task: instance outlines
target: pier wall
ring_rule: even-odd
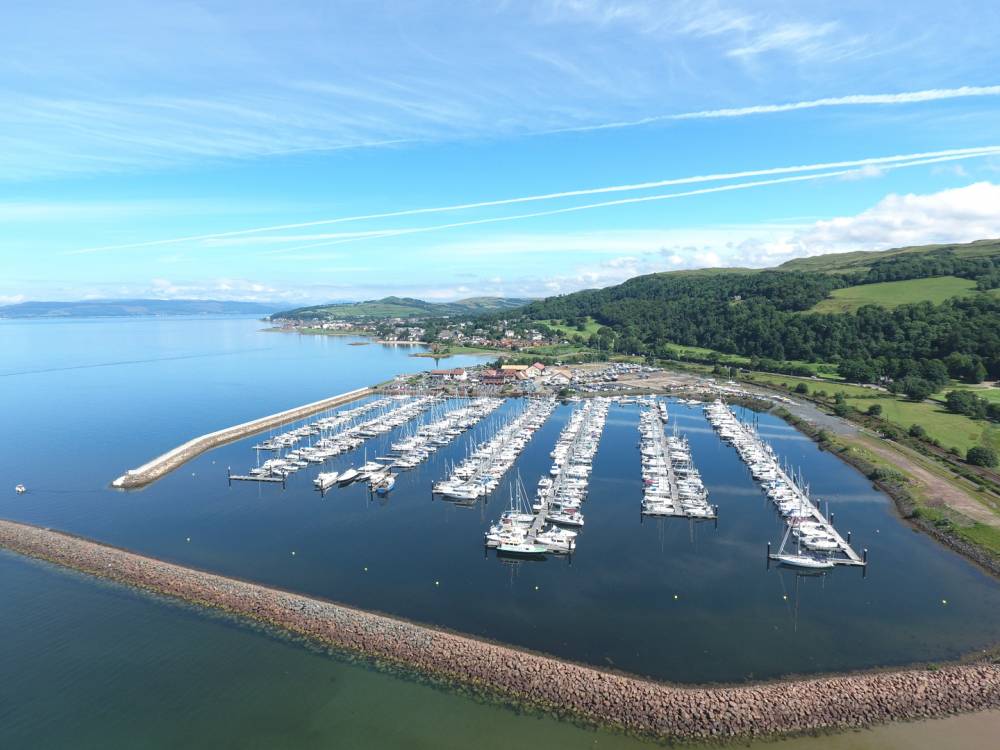
[[[338,406],[374,393],[372,388],[364,387],[325,399],[307,404],[210,433],[190,440],[157,457],[137,468],[129,470],[111,484],[116,488],[137,488],[153,482],[204,452],[229,442],[247,437],[261,431],[304,418],[316,413]]]
[[[107,579],[273,625],[317,642],[490,692],[498,696],[664,740],[742,738],[863,727],[895,720],[911,720],[1000,707],[1000,664],[986,662],[937,668],[863,673],[745,685],[702,688],[670,685],[605,671],[312,598],[182,567],[50,530],[0,520],[0,547]]]

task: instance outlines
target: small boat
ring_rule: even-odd
[[[834,567],[834,564],[830,559],[817,557],[805,554],[775,554],[771,558],[782,564],[792,567],[811,569],[828,569]]]
[[[349,484],[360,478],[361,474],[357,469],[351,467],[340,474],[337,480],[338,484],[344,486]]]
[[[339,474],[335,472],[322,472],[317,475],[313,482],[316,487],[322,491],[328,489],[338,482]]]
[[[771,554],[769,558],[783,565],[798,568],[816,570],[833,568],[836,563],[829,557],[805,553],[802,550],[802,540],[800,536],[796,540],[797,545],[795,552],[785,552],[785,547],[789,539],[792,527],[788,526],[777,554]]]
[[[389,493],[393,488],[395,484],[395,475],[389,473],[375,486],[375,490],[378,495],[383,496]]]
[[[543,555],[548,551],[547,547],[527,541],[502,541],[497,547],[498,552],[509,555],[528,556],[538,556]]]
[[[25,485],[20,483],[15,486],[15,492],[18,494],[23,494],[27,491]]]

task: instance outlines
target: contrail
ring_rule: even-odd
[[[698,183],[835,169],[885,165],[917,159],[979,156],[1000,153],[1000,145],[948,150],[791,166],[694,176],[631,184],[557,192],[528,196],[434,207],[401,210],[263,227],[150,241],[100,246],[71,251],[67,254],[76,254],[177,244],[185,242],[195,242],[275,231],[298,229],[349,222],[438,213],[509,205],[591,195],[622,192]]]
[[[674,193],[635,197],[529,213],[487,218],[429,226],[385,231],[380,234],[312,243],[260,253],[259,256],[283,254],[289,252],[342,244],[358,241],[437,231],[462,227],[548,216],[607,207],[673,199],[713,193],[747,189],[764,186],[831,178],[857,174],[859,169],[844,169],[822,173],[791,176],[718,186]],[[883,169],[887,170],[945,162],[990,155],[996,151],[989,151],[982,153],[942,156],[885,165]]]
[[[696,111],[652,116],[634,120],[554,129],[539,132],[535,135],[594,131],[634,127],[662,122],[740,117],[828,107],[907,104],[969,97],[1000,96],[1000,86],[963,86],[949,89],[936,89],[888,94],[862,94],[823,98],[805,101],[777,104],[754,105],[743,107]]]

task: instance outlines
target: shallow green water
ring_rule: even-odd
[[[649,746],[636,740],[514,711],[350,663],[193,608],[177,605],[114,585],[0,552],[0,572],[6,596],[0,608],[0,748],[299,748],[508,748],[512,746],[634,748]]]

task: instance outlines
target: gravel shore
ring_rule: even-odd
[[[1000,707],[1000,665],[992,663],[955,665],[936,669],[914,669],[854,674],[748,685],[703,688],[676,686],[608,672],[323,601],[163,562],[58,532],[0,520],[0,547],[121,583],[251,618],[322,643],[470,686],[542,708],[563,711],[588,720],[663,740],[746,738],[870,726],[891,721],[919,719]]]

